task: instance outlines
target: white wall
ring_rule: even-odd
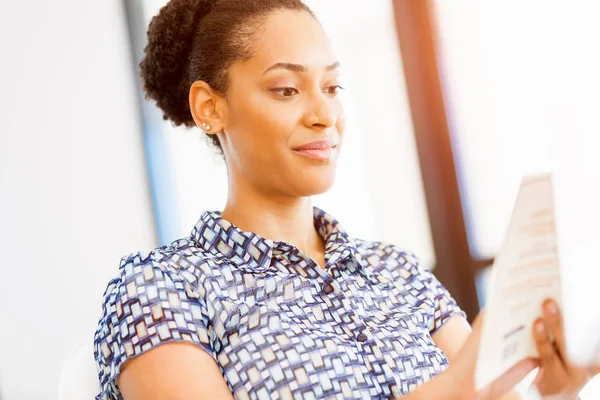
[[[60,366],[73,345],[81,339],[92,340],[100,310],[102,292],[109,278],[116,273],[120,256],[131,251],[155,246],[155,236],[145,170],[125,22],[119,1],[39,0],[30,1],[2,0],[0,4],[0,47],[3,53],[0,68],[0,228],[0,397],[4,400],[55,399]]]

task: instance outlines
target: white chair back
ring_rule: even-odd
[[[59,380],[58,400],[93,400],[99,392],[98,376],[95,362],[93,354],[93,342],[89,339],[78,344],[67,358],[62,368]]]

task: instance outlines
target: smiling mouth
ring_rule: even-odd
[[[326,146],[328,147],[317,148],[313,148],[297,149],[293,150],[298,154],[310,158],[318,160],[323,161],[329,160],[334,154],[338,146]]]

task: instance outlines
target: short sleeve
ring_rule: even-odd
[[[153,261],[151,256],[143,257],[138,253],[122,258],[120,265],[120,276],[110,281],[104,294],[103,310],[94,339],[94,354],[98,369],[101,392],[97,395],[96,400],[104,400],[123,399],[115,381],[122,365],[128,360],[136,357],[161,344],[180,341],[193,343],[199,346],[215,358],[214,352],[208,329],[209,321],[205,303],[183,280],[160,263]]]
[[[455,300],[450,293],[440,281],[435,276],[432,271],[422,265],[417,257],[413,253],[403,252],[402,258],[405,260],[405,267],[408,271],[412,279],[416,280],[424,290],[420,291],[419,296],[433,301],[433,314],[430,320],[429,328],[430,334],[434,334],[438,330],[451,318],[457,314],[467,318],[466,313],[460,308]]]

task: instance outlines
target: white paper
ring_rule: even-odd
[[[491,383],[520,361],[528,357],[538,357],[532,331],[534,321],[542,315],[542,304],[546,298],[552,298],[558,303],[563,315],[568,361],[577,365],[584,366],[600,365],[600,226],[600,168],[586,169],[578,160],[562,164],[552,173],[524,177],[513,210],[505,241],[493,266],[475,376],[476,387],[480,389]]]
[[[477,364],[475,380],[477,388],[483,388],[495,380],[520,361],[528,357],[538,357],[532,332],[532,325],[536,318],[540,316],[542,303],[547,298],[554,298],[560,306],[562,303],[554,205],[552,179],[550,174],[525,177],[519,191],[504,244],[493,266],[488,298]]]

